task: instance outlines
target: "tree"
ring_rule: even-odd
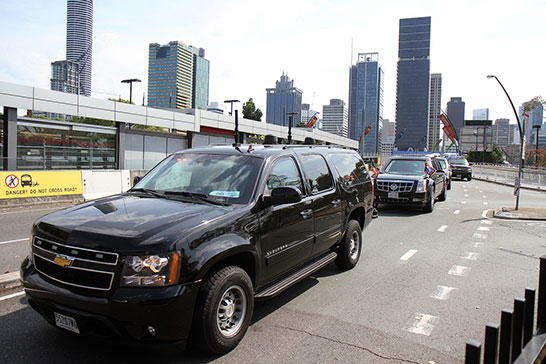
[[[108,98],[108,100],[118,102],[130,104],[134,104],[134,102],[131,102],[128,100],[123,99],[119,98],[118,99],[112,98]]]
[[[478,162],[478,163],[482,162],[494,164],[502,164],[504,160],[503,151],[495,145],[493,145],[493,150],[488,152],[476,151],[470,151],[467,156],[468,162]]]
[[[251,97],[247,102],[243,104],[242,113],[244,118],[252,120],[261,121],[261,118],[263,114],[261,110],[259,108],[257,109]]]

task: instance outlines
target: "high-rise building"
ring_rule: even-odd
[[[51,90],[56,91],[75,94],[78,93],[79,81],[79,63],[63,60],[65,61],[60,61],[52,62],[51,67],[51,73],[50,86]]]
[[[487,108],[483,108],[481,109],[474,109],[473,112],[473,120],[489,120],[489,109]]]
[[[383,70],[378,61],[378,53],[359,53],[356,65],[351,65],[350,71],[349,90],[349,138],[360,141],[360,148],[361,153],[378,153],[380,150],[382,121],[383,115]],[[371,128],[364,138],[364,134],[369,126]]]
[[[396,118],[396,145],[399,150],[407,150],[411,148],[415,150],[423,150],[427,145],[429,117],[430,64],[430,45],[431,17],[400,19],[399,26],[399,47],[397,69]]]
[[[526,143],[534,143],[536,136],[534,136],[536,131],[533,127],[537,125],[541,125],[541,129],[545,127],[542,127],[544,116],[544,108],[541,104],[535,107],[528,111],[529,118],[524,117],[524,109],[529,102],[525,102],[520,106],[519,111],[519,117],[521,124],[525,126],[525,133]]]
[[[427,147],[429,151],[439,151],[440,137],[440,130],[441,122],[439,118],[441,111],[441,101],[442,81],[442,77],[440,73],[432,73],[430,81],[430,91],[429,112],[428,135]]]
[[[266,122],[283,126],[288,126],[289,118],[290,113],[297,113],[297,115],[293,115],[293,126],[296,125],[298,120],[301,120],[302,100],[302,91],[294,86],[294,81],[292,80],[283,72],[279,81],[276,81],[276,86],[273,88],[267,88]]]
[[[463,102],[461,97],[452,97],[447,104],[447,115],[452,124],[454,129],[458,136],[460,136],[461,128],[465,127],[464,126],[465,114],[465,102]]]
[[[510,128],[509,119],[502,118],[495,121],[492,127],[493,137],[493,144],[498,146],[504,148],[511,143],[510,136]]]
[[[382,139],[382,144],[381,142],[382,147],[381,154],[386,155],[391,155],[393,151],[394,147],[396,128],[395,122],[388,119],[383,119],[383,127],[381,135]]]
[[[172,41],[165,45],[161,45],[157,43],[150,43],[149,48],[148,93],[148,106],[156,108],[168,109],[173,108],[185,109],[196,108],[207,109],[209,94],[209,61],[204,58],[205,54],[204,49],[190,46],[178,41]]]
[[[66,60],[79,63],[79,94],[91,97],[92,67],[93,9],[93,0],[67,0],[67,29],[66,52]]]
[[[323,105],[323,109],[322,116],[323,120],[322,129],[323,131],[339,135],[344,137],[348,137],[348,110],[346,105],[344,101],[340,99],[331,99],[329,105]]]

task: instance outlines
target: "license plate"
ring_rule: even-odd
[[[388,198],[397,198],[399,197],[399,193],[397,192],[389,192],[388,194]]]
[[[74,332],[79,334],[80,333],[76,320],[72,317],[60,314],[61,313],[54,312],[55,318],[55,322],[58,327]]]

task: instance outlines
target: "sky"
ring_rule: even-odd
[[[265,115],[266,103],[266,88],[273,87],[284,71],[303,92],[303,101],[319,112],[333,98],[348,100],[349,66],[359,53],[378,52],[380,64],[384,71],[384,119],[395,120],[399,18],[431,16],[431,73],[442,73],[442,110],[451,97],[461,97],[466,104],[466,119],[472,119],[472,109],[490,108],[490,119],[508,118],[515,123],[515,117],[507,98],[495,80],[485,78],[489,74],[495,74],[506,88],[516,107],[538,95],[546,97],[545,36],[546,2],[542,0],[460,0],[456,1],[394,0],[377,1],[361,0],[279,0],[275,1],[245,0],[222,1],[218,0],[195,1],[177,0],[94,0],[93,64],[92,97],[100,98],[119,97],[129,99],[129,86],[119,82],[123,79],[138,78],[143,82],[133,85],[133,100],[140,104],[147,89],[148,57],[148,43],[164,44],[176,40],[205,49],[210,65],[210,102],[237,99],[244,101],[252,98]],[[0,81],[50,89],[51,62],[66,59],[66,0],[1,0],[2,25],[0,31]]]

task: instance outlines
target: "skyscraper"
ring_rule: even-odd
[[[536,125],[542,125],[544,116],[543,117],[544,107],[541,105],[537,106],[532,109],[528,112],[529,116],[528,120],[524,115],[524,108],[528,103],[527,101],[520,106],[519,111],[519,117],[521,124],[525,126],[525,133],[526,143],[532,143],[535,139],[534,135],[536,131],[533,127]]]
[[[487,108],[483,108],[481,109],[474,109],[473,112],[473,120],[489,120],[489,109]]]
[[[422,150],[426,147],[428,134],[429,112],[430,66],[430,42],[431,20],[430,16],[418,18],[400,19],[399,26],[399,47],[397,69],[396,125],[397,129],[396,144],[399,150],[406,150],[410,148],[417,150]]]
[[[51,90],[56,91],[75,94],[78,93],[79,81],[79,63],[70,61],[63,60],[65,61],[56,61],[51,64],[51,73],[50,86]]]
[[[465,115],[465,102],[463,102],[461,97],[452,97],[447,104],[447,115],[452,124],[458,137],[459,135],[460,137],[461,129],[464,125]]]
[[[289,113],[295,112],[298,115],[293,115],[293,126],[301,119],[302,101],[302,91],[294,86],[294,81],[292,80],[283,72],[279,81],[276,81],[276,86],[273,88],[267,88],[266,122],[278,125],[288,126],[289,118]]]
[[[383,110],[383,71],[378,61],[378,53],[359,53],[356,65],[351,65],[350,71],[349,90],[349,138],[360,141],[360,146],[359,148],[362,153],[377,153],[380,151],[381,139],[380,134],[382,126]],[[369,126],[371,128],[364,138],[364,134]]]
[[[348,110],[346,105],[344,101],[340,99],[331,99],[329,105],[323,105],[323,126],[322,130],[330,133],[339,135],[347,138],[348,132]]]
[[[178,41],[172,41],[165,45],[161,45],[157,43],[150,43],[149,48],[148,93],[148,106],[162,109],[177,108],[185,109],[196,108],[204,109],[208,106],[209,88],[209,61],[204,58],[205,54],[204,49],[190,46]]]
[[[66,60],[79,63],[79,93],[91,97],[92,67],[93,21],[93,0],[67,0],[67,29],[66,52]]]
[[[441,110],[442,77],[440,73],[432,73],[430,81],[430,91],[429,112],[428,135],[428,151],[439,151],[440,135],[440,127],[441,123],[439,117]]]
[[[493,144],[498,146],[504,148],[511,143],[510,134],[510,128],[509,119],[496,119],[492,128],[493,136]]]

